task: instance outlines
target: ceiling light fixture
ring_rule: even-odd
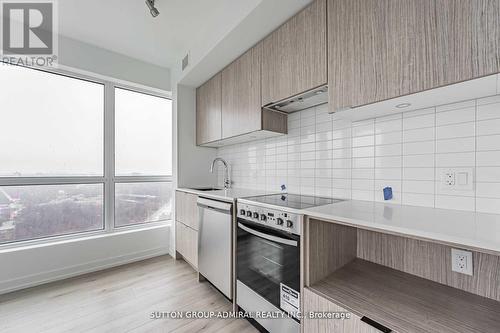
[[[411,106],[411,103],[403,103],[396,105],[396,108],[405,108]]]
[[[160,13],[156,7],[155,6],[155,0],[146,0],[145,2],[150,11],[150,12],[153,17],[157,17]]]

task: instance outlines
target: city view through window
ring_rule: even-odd
[[[172,126],[171,101],[165,98],[123,89],[111,87],[115,93],[115,118],[111,124],[115,133],[115,146],[112,151],[115,156],[116,178],[105,179],[104,161],[105,129],[111,125],[105,122],[105,84],[21,67],[2,65],[0,69],[0,102],[3,106],[0,111],[1,123],[10,126],[2,126],[0,132],[0,154],[2,158],[0,165],[0,244],[83,232],[104,230],[107,226],[116,228],[153,222],[167,221],[171,220]],[[114,221],[106,221],[105,207],[111,207],[109,200],[114,200]],[[106,184],[114,190],[114,198],[105,194]]]

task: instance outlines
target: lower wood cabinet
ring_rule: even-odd
[[[303,325],[303,332],[312,333],[380,333],[381,331],[362,321],[360,317],[344,309],[338,305],[315,293],[307,288],[304,288],[304,317],[302,321]],[[310,314],[314,315],[320,313],[347,313],[351,316],[347,319],[320,319],[312,318],[308,315]]]
[[[176,222],[176,251],[187,261],[195,268],[197,269],[198,265],[198,232],[180,222]]]
[[[181,191],[176,191],[175,198],[175,209],[176,231],[176,251],[196,269],[198,265],[198,229],[199,223],[198,218],[197,195]]]
[[[180,222],[190,227],[195,230],[198,230],[198,220],[197,195],[181,191],[176,191],[176,195],[175,206],[176,210],[175,213],[175,217],[176,221]]]

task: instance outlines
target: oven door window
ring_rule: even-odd
[[[280,283],[284,284],[288,287],[298,292],[300,287],[300,248],[299,237],[272,229],[263,227],[250,222],[238,220],[237,247],[237,279],[246,285],[275,306],[280,308]]]

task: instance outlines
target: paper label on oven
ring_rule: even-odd
[[[280,308],[296,318],[298,318],[298,314],[300,306],[300,293],[297,291],[289,287],[282,283],[280,283]]]

